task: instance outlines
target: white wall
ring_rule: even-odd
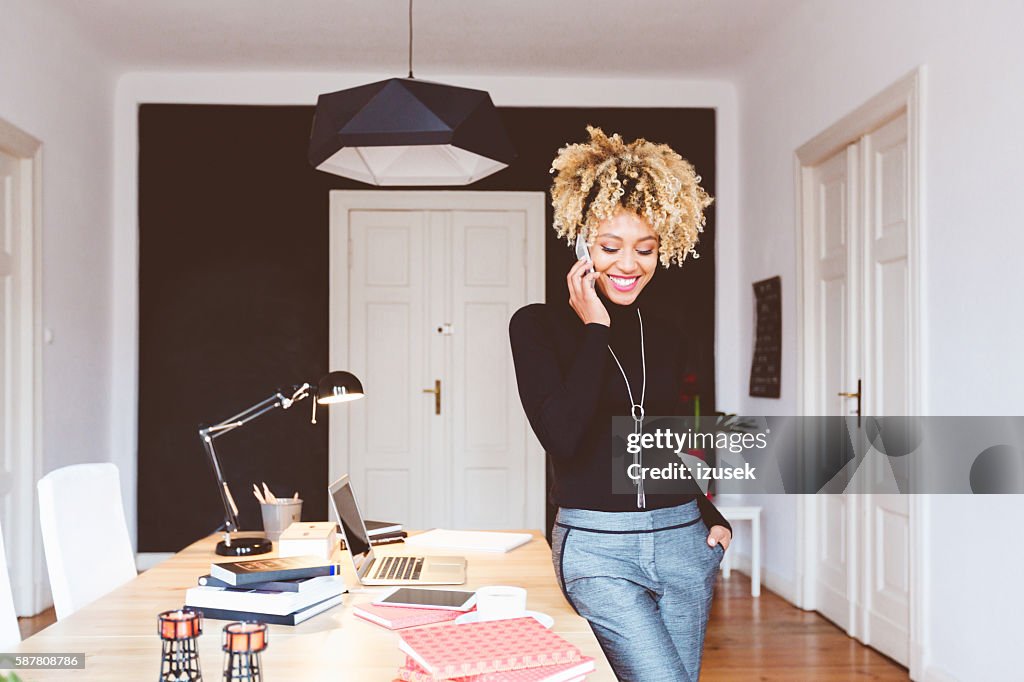
[[[113,382],[111,434],[113,461],[134,480],[136,469],[137,431],[137,356],[138,334],[137,297],[137,106],[145,102],[229,104],[314,104],[318,94],[379,80],[395,74],[138,72],[123,75],[117,84],[115,126],[115,185]],[[722,315],[721,310],[735,310],[739,294],[735,289],[739,252],[737,238],[738,212],[737,118],[735,92],[730,83],[677,80],[510,77],[490,77],[431,74],[431,80],[489,91],[497,106],[662,107],[711,107],[716,109],[717,178],[716,183],[718,325],[715,331],[718,357],[736,355],[737,333],[734,315]],[[742,384],[731,363],[718,363],[717,379],[720,399],[732,404],[737,398],[735,387]],[[134,488],[124,492],[132,536],[136,536],[136,496]]]
[[[45,3],[28,0],[0,0],[0,116],[43,142],[42,215],[42,325],[53,332],[53,343],[44,346],[42,360],[43,386],[43,472],[68,464],[109,460],[111,293],[111,227],[114,76],[109,66],[64,17]]]
[[[1014,309],[1024,281],[1017,259],[1024,250],[1024,194],[1018,187],[1024,140],[1020,125],[1024,117],[1024,53],[1018,33],[1024,19],[1024,4],[1012,2],[898,1],[809,2],[758,47],[739,79],[742,255],[737,320],[739,353],[732,374],[741,377],[748,373],[752,344],[752,281],[779,274],[783,282],[783,389],[779,401],[744,397],[735,407],[746,414],[796,414],[796,250],[793,151],[919,64],[927,65],[924,104],[923,338],[924,412],[931,414],[1024,414],[1024,355],[1019,352],[1024,320]],[[933,680],[945,675],[960,680],[1006,680],[1019,673],[1018,618],[1024,610],[1024,593],[1016,576],[1024,562],[1024,546],[1017,541],[1024,505],[1023,497],[935,496],[930,505],[928,654]],[[795,553],[790,550],[796,497],[773,499],[765,513],[765,569],[785,581],[795,578]]]

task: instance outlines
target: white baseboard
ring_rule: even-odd
[[[925,669],[921,682],[960,682],[960,680],[947,672],[943,669],[933,664],[929,664]]]
[[[770,590],[789,602],[799,607],[797,596],[799,592],[796,578],[789,579],[766,569],[762,563],[760,581],[763,588]],[[731,557],[731,570],[739,572],[751,577],[751,558],[749,554],[737,553]]]
[[[172,557],[175,553],[137,553],[136,558],[136,564],[137,570],[141,572],[147,570]]]
[[[920,643],[910,642],[910,654],[909,677],[914,682],[923,682],[927,673],[927,668],[925,664],[925,659],[923,647]]]

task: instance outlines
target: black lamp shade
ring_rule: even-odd
[[[356,400],[364,397],[364,390],[358,378],[346,371],[334,371],[325,376],[318,382],[317,395],[317,402],[321,404],[328,404]]]
[[[488,92],[408,78],[393,78],[319,96],[310,140],[309,161],[316,169],[376,185],[467,185],[504,168],[517,156]]]

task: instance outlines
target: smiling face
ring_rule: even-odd
[[[597,238],[590,250],[595,269],[599,274],[597,285],[608,300],[619,305],[630,305],[654,275],[658,261],[658,237],[647,221],[631,211],[618,209],[612,217],[601,222],[597,228]]]

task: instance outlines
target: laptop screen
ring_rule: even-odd
[[[360,514],[348,476],[344,475],[329,488],[331,501],[343,534],[344,539],[358,571],[370,554],[371,547],[363,520]]]

